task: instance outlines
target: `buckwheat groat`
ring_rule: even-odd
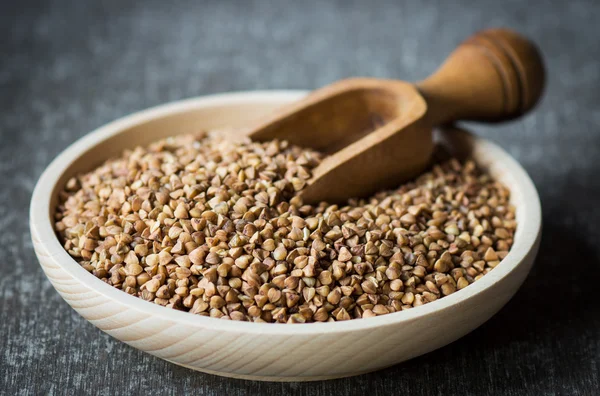
[[[67,182],[56,216],[56,230],[70,255],[96,277],[132,295],[163,306],[217,318],[263,322],[297,323],[335,321],[382,315],[426,304],[468,286],[498,265],[510,250],[516,225],[514,209],[509,203],[509,190],[478,169],[474,163],[451,160],[438,165],[414,181],[364,200],[351,199],[345,206],[322,204],[316,206],[304,205],[296,193],[302,189],[323,156],[314,151],[290,145],[283,141],[231,143],[214,132],[166,138],[145,148],[139,147]]]

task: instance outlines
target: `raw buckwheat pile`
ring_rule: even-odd
[[[393,191],[385,191],[365,200],[350,200],[346,206],[322,204],[317,206],[304,205],[297,195],[322,157],[319,153],[290,145],[283,141],[231,143],[214,132],[166,138],[145,148],[139,147],[67,182],[56,216],[56,229],[66,249],[86,270],[105,282],[132,295],[163,306],[209,317],[246,321],[292,323],[336,321],[377,316],[409,309],[439,299],[468,286],[496,267],[509,252],[516,226],[514,209],[509,203],[509,190],[477,169],[473,162],[460,163],[454,159],[434,166],[429,172]]]

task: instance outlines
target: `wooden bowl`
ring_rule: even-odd
[[[45,273],[58,292],[79,314],[110,335],[134,347],[174,363],[196,370],[229,377],[274,381],[309,381],[349,376],[384,368],[439,348],[461,337],[481,325],[500,309],[515,293],[530,270],[538,249],[541,225],[541,208],[535,187],[523,168],[501,148],[490,142],[463,131],[443,131],[440,136],[444,145],[459,155],[470,155],[496,178],[511,188],[518,224],[511,252],[495,269],[473,284],[449,296],[410,310],[378,317],[333,323],[289,324],[253,323],[221,320],[168,309],[129,295],[99,280],[82,268],[62,247],[53,229],[53,216],[59,192],[69,178],[78,173],[88,171],[123,150],[171,135],[227,126],[243,127],[280,105],[301,98],[303,91],[267,91],[216,95],[167,104],[131,115],[102,127],[72,144],[49,165],[38,182],[32,197],[30,212],[30,227],[36,254]]]

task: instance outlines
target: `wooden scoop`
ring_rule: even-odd
[[[382,189],[393,187],[417,175],[428,166],[433,149],[432,127],[458,120],[473,120],[495,122],[513,119],[530,110],[540,98],[544,83],[544,69],[540,54],[533,43],[512,31],[501,29],[492,29],[475,34],[459,45],[437,72],[425,80],[415,84],[401,81],[369,78],[354,78],[343,80],[314,91],[302,100],[282,109],[272,117],[250,131],[249,136],[254,140],[284,139],[294,144],[315,149],[329,155],[313,172],[313,176],[301,194],[306,202],[342,202],[352,197],[362,197]]]

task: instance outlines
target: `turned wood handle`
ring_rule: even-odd
[[[513,119],[530,110],[538,101],[543,91],[545,76],[544,66],[539,51],[532,42],[512,31],[504,29],[490,29],[475,34],[466,40],[451,54],[443,65],[431,76],[416,85],[428,103],[428,117],[433,125],[445,124],[457,120],[474,120],[495,122]]]

